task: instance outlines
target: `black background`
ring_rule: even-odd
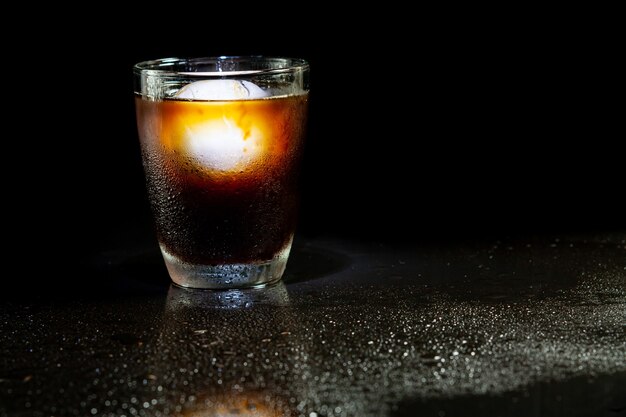
[[[437,249],[455,243],[544,235],[543,244],[565,234],[601,234],[626,231],[624,203],[624,169],[623,76],[614,60],[623,56],[623,46],[610,47],[610,26],[585,11],[572,17],[567,9],[506,10],[487,5],[484,10],[461,10],[446,2],[440,11],[395,8],[393,4],[339,13],[331,7],[310,3],[257,3],[223,11],[224,4],[169,3],[165,7],[143,2],[139,11],[94,2],[62,11],[56,2],[48,10],[25,2],[26,12],[5,13],[5,20],[20,29],[3,35],[3,179],[3,281],[0,300],[39,302],[158,294],[156,301],[164,300],[169,283],[163,264],[154,255],[145,262],[110,264],[130,247],[156,246],[144,184],[134,113],[132,65],[142,60],[168,57],[255,54],[303,57],[311,63],[310,123],[302,183],[302,209],[298,237],[328,236],[384,242],[381,252],[399,242],[432,245],[435,251],[421,251],[415,265],[444,265]],[[127,298],[131,306],[118,312],[89,303],[87,310],[23,309],[22,320],[6,320],[9,335],[33,328],[33,338],[53,347],[74,320],[77,333],[120,328],[114,317],[144,333],[141,315],[150,314],[138,298]],[[534,284],[519,295],[532,304],[535,291],[540,301],[552,284],[560,290],[575,284],[574,269],[550,266],[553,252],[537,251],[540,266],[529,266],[516,251],[503,258],[521,261],[506,266],[503,273],[477,281],[477,292],[464,280],[464,286],[450,286],[452,299],[487,299],[489,304],[509,301],[489,296],[510,293],[492,285],[521,270],[511,288],[524,284],[527,277]],[[598,275],[611,269],[613,250],[580,249],[583,266],[598,260]],[[608,399],[602,380],[591,388],[586,376],[581,390]],[[455,271],[432,276],[436,284],[464,274],[462,261]],[[555,404],[556,414],[576,390],[568,388]],[[369,303],[371,295],[366,284],[351,294]],[[390,298],[377,298],[383,313],[390,310],[397,321],[397,309],[385,309]],[[552,383],[538,399],[549,402],[554,392]],[[404,284],[389,273],[387,283],[397,290]],[[108,335],[81,337],[79,341],[98,343]],[[18,376],[38,369],[30,367],[16,370]],[[300,265],[323,271],[325,257],[320,265]],[[414,408],[411,402],[400,405],[400,410]],[[471,407],[472,397],[458,405]],[[50,320],[38,321],[42,314],[50,314]]]
[[[16,110],[22,128],[10,143],[18,149],[5,152],[6,162],[25,161],[23,171],[12,171],[6,186],[13,196],[7,223],[14,243],[11,258],[29,264],[36,254],[35,268],[58,267],[101,251],[142,239],[154,242],[141,165],[133,102],[132,65],[142,60],[169,57],[258,54],[303,57],[311,63],[311,98],[307,148],[302,181],[302,209],[299,233],[304,236],[333,235],[356,239],[441,242],[513,235],[617,231],[626,229],[626,216],[622,207],[624,158],[619,145],[624,133],[617,120],[622,117],[611,98],[614,94],[604,53],[586,35],[541,22],[473,20],[444,14],[390,21],[383,15],[366,19],[330,14],[313,25],[297,19],[284,20],[261,13],[255,16],[265,23],[247,27],[249,20],[233,26],[213,17],[194,25],[117,10],[104,24],[85,19],[69,19],[45,30],[35,43],[20,47],[9,89],[17,88]]]

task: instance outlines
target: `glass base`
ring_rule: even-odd
[[[203,289],[234,289],[256,287],[261,287],[275,282],[281,279],[286,266],[291,246],[290,241],[272,260],[250,263],[228,264],[214,265],[192,264],[183,261],[170,253],[161,245],[161,249],[166,266],[172,281],[181,287]]]

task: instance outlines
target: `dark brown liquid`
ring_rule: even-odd
[[[256,100],[238,101],[188,101],[178,100],[150,101],[136,97],[137,119],[149,195],[155,218],[159,242],[165,250],[185,262],[212,265],[231,263],[245,263],[270,260],[291,241],[295,226],[297,209],[297,182],[307,104],[307,95]]]

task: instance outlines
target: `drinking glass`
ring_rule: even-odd
[[[278,281],[284,272],[293,239],[298,205],[297,189],[307,114],[309,83],[309,65],[301,59],[249,56],[223,56],[190,59],[170,58],[138,63],[134,67],[136,115],[148,193],[156,227],[156,233],[166,267],[173,282],[185,288],[225,289],[263,286]]]

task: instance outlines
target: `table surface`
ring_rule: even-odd
[[[301,239],[296,242],[283,283],[265,289],[221,292],[183,290],[170,285],[160,256],[153,246],[134,246],[101,253],[83,265],[79,275],[85,291],[44,297],[8,297],[0,308],[0,416],[330,416],[447,416],[456,415],[525,416],[626,415],[626,234],[594,236],[551,236],[483,242],[410,245],[367,243],[335,239]]]

